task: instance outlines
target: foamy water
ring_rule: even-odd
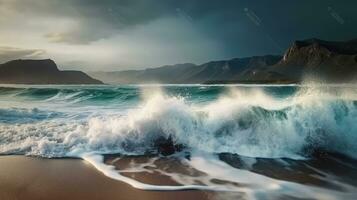
[[[192,85],[180,86],[172,85],[168,86],[47,86],[35,87],[23,86],[17,88],[6,86],[0,88],[0,154],[20,154],[45,157],[78,157],[86,160],[108,177],[125,182],[139,189],[152,190],[182,190],[191,189],[238,192],[245,194],[248,199],[261,199],[263,194],[283,195],[305,198],[330,199],[356,197],[356,188],[332,177],[330,182],[337,182],[344,192],[316,186],[305,186],[300,183],[272,178],[246,169],[239,169],[221,160],[216,156],[225,153],[253,158],[308,160],[317,152],[337,153],[355,159],[357,150],[357,88],[353,86],[253,86],[210,86]],[[163,141],[171,143],[190,155],[189,159],[183,156],[176,156],[189,167],[207,174],[198,178],[160,171],[182,185],[180,186],[150,185],[122,175],[118,170],[104,162],[102,155],[109,154],[132,155],[161,154],[158,144]],[[213,183],[215,179],[238,183],[250,186],[240,187],[234,185]]]

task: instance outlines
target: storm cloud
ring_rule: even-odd
[[[115,70],[141,68],[186,62],[202,63],[211,60],[269,54],[281,54],[295,40],[315,37],[328,40],[345,40],[354,39],[357,35],[357,17],[355,13],[357,2],[352,0],[341,1],[331,0],[318,0],[314,1],[304,0],[285,1],[277,0],[268,1],[228,0],[222,1],[210,0],[62,0],[0,0],[0,45],[10,47],[2,50],[2,54],[15,55],[13,49],[42,49],[50,57],[56,60],[62,68],[89,70]],[[13,56],[3,56],[2,61],[13,58]]]
[[[19,59],[37,59],[41,58],[46,55],[44,54],[47,53],[43,50],[35,49],[24,49],[9,47],[1,47],[0,45],[0,63],[2,63],[10,60]]]

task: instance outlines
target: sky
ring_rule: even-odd
[[[348,40],[357,38],[357,1],[352,0],[214,0],[0,0],[0,63],[15,59],[38,59],[51,58],[58,64],[61,69],[76,69],[86,71],[110,71],[145,68],[187,62],[199,64],[210,61],[258,55],[277,54],[281,55],[295,40],[301,40],[311,38],[318,38],[326,40]]]

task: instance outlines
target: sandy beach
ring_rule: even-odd
[[[104,199],[109,200],[120,200],[155,199],[169,199],[173,200],[178,199],[215,199],[216,195],[212,192],[198,191],[165,192],[153,191],[146,191],[134,189],[126,184],[109,178],[94,169],[91,165],[80,159],[48,159],[19,156],[2,156],[0,159],[0,199],[5,200],[39,200],[43,199],[50,200],[76,199],[95,200],[100,200]]]

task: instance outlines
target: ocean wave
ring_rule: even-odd
[[[24,108],[10,108],[8,109],[0,109],[0,123],[7,123],[11,124],[16,123],[30,123],[37,122],[43,120],[47,120],[63,116],[63,114],[59,112],[41,110],[37,108],[28,109]]]
[[[6,123],[0,124],[0,152],[4,154],[9,153],[19,153],[51,157],[80,155],[87,152],[132,154],[161,153],[158,141],[163,140],[190,150],[196,150],[212,153],[230,153],[253,157],[279,158],[284,157],[298,159],[310,156],[317,150],[322,150],[341,153],[356,158],[357,127],[356,123],[357,115],[356,93],[352,90],[332,90],[325,88],[302,88],[294,94],[277,98],[260,89],[252,89],[248,90],[233,88],[224,95],[206,104],[198,104],[190,102],[180,95],[174,96],[158,89],[146,88],[142,93],[142,103],[135,108],[128,111],[122,115],[97,115],[81,120],[70,120],[66,122],[53,120],[45,120],[34,123],[22,123],[14,125]]]
[[[115,100],[120,101],[128,101],[137,98],[139,90],[137,88],[129,87],[125,88],[121,87],[117,88],[84,88],[80,87],[66,88],[42,87],[18,88],[4,87],[0,87],[0,94],[3,98],[6,97],[20,98],[24,99],[28,101],[41,101],[57,103],[59,102],[70,103],[93,102],[110,102]]]

